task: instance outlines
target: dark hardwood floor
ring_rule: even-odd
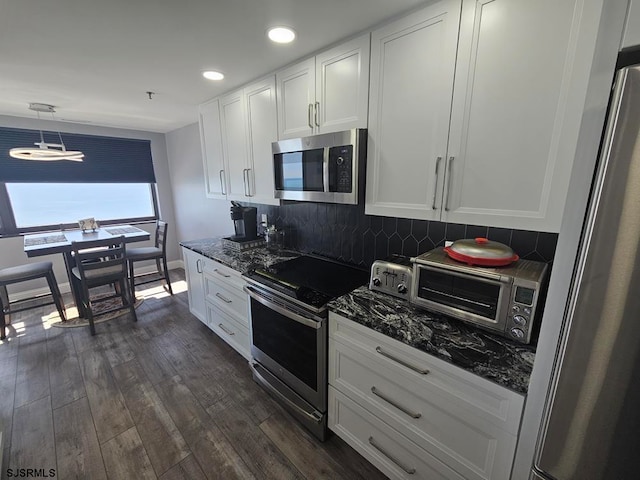
[[[88,327],[67,329],[50,327],[42,319],[54,311],[52,305],[14,315],[7,340],[0,342],[0,421],[3,425],[2,479],[9,478],[7,469],[41,469],[55,469],[55,477],[63,479],[254,479],[377,479],[385,477],[335,435],[324,443],[318,441],[301,427],[253,381],[246,361],[189,313],[183,270],[172,272],[175,296],[169,297],[157,283],[138,288],[138,294],[146,298],[137,311],[139,321],[135,324],[128,314],[96,326],[97,336],[91,337]]]

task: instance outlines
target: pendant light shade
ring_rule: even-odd
[[[61,134],[58,130],[59,143],[48,143],[44,141],[43,131],[40,129],[40,141],[33,144],[38,148],[26,147],[18,147],[10,149],[9,154],[13,158],[25,160],[44,161],[56,161],[65,160],[83,162],[84,154],[80,151],[67,150],[62,138]],[[30,103],[29,108],[37,113],[38,119],[40,119],[40,112],[48,112],[52,114],[52,119],[55,112],[55,107],[47,104],[34,103]]]

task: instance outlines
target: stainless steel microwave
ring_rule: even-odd
[[[521,259],[506,267],[485,267],[471,266],[449,258],[442,248],[437,248],[412,259],[413,265],[413,285],[410,300],[414,305],[445,314],[488,330],[521,343],[529,344],[542,311],[542,303],[548,265],[544,263]]]
[[[344,131],[317,135],[295,139],[284,140],[272,143],[275,195],[276,199],[347,204],[357,204],[362,197],[364,186],[364,169],[366,157],[366,149],[367,129],[352,129]]]

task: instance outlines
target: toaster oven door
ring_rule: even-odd
[[[412,298],[415,304],[498,332],[504,332],[506,327],[507,311],[511,294],[512,280],[508,277],[483,277],[460,272],[423,265],[417,265],[417,271]]]

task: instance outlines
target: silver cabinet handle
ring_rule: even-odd
[[[226,274],[217,269],[214,269],[214,272],[221,276],[225,278],[229,278],[232,276],[227,274]]]
[[[445,205],[445,211],[449,211],[449,201],[451,188],[452,166],[454,159],[452,155],[450,158],[449,156],[448,167],[448,171],[447,176],[448,174],[447,183],[447,189]]]
[[[313,131],[314,126],[312,121],[312,117],[313,113],[312,114],[313,108],[313,104],[309,103],[311,104],[308,104],[308,125]]]
[[[249,196],[248,192],[247,191],[247,179],[246,172],[247,174],[247,169],[243,169],[243,178],[244,190],[244,194],[245,196]]]
[[[252,198],[253,194],[251,192],[251,181],[250,172],[251,170],[252,169],[248,168],[243,170],[243,176],[245,183],[245,195]]]
[[[443,157],[439,156],[436,161],[435,172],[434,192],[433,196],[432,209],[436,211],[436,206],[437,188],[438,184],[439,168],[440,163]]]
[[[409,363],[404,360],[400,359],[385,351],[378,345],[375,350],[378,353],[404,366],[421,374],[425,375],[431,372],[428,369],[415,366]]]
[[[219,171],[219,180],[220,178],[221,191],[223,195],[226,195],[226,192],[224,188],[224,181],[223,179],[224,171],[223,169]]]
[[[201,270],[200,264],[201,260],[199,259],[197,259],[196,262],[196,267],[197,273],[202,273],[202,268]]]
[[[411,475],[416,473],[416,469],[407,467],[394,456],[390,454],[381,447],[375,440],[371,435],[368,440],[370,445],[371,445],[377,450],[394,463],[408,474]]]
[[[227,299],[227,298],[220,294],[217,291],[215,295],[226,303],[232,303],[232,300]]]
[[[383,394],[378,390],[377,390],[375,386],[371,386],[371,392],[380,398],[398,409],[412,418],[417,419],[423,415],[420,413],[416,413],[411,411],[407,408],[400,405],[394,400]]]
[[[319,102],[315,102],[315,116],[314,114],[315,120],[315,125],[318,127],[320,127],[319,118],[319,114],[320,104]]]
[[[225,327],[222,323],[219,323],[219,325],[220,329],[224,331],[226,333],[231,336],[235,335],[235,332],[232,332]]]

